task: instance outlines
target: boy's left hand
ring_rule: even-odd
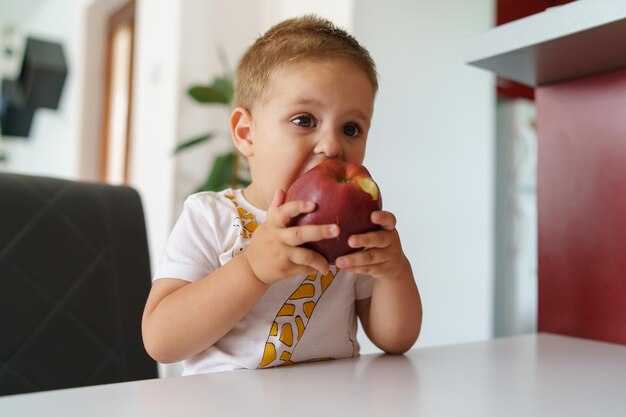
[[[364,250],[336,258],[336,266],[340,268],[351,272],[370,275],[376,279],[387,280],[393,280],[400,277],[406,270],[408,260],[402,250],[399,234],[396,229],[396,218],[392,213],[385,211],[376,211],[371,214],[372,223],[379,225],[382,230],[350,236],[347,243],[353,248],[360,248]]]

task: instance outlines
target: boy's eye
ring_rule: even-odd
[[[293,123],[301,127],[307,128],[311,128],[316,126],[315,120],[311,117],[302,115],[304,116],[299,116],[293,119],[292,122]]]
[[[360,133],[360,129],[356,124],[350,123],[343,126],[342,129],[343,134],[350,137],[355,137],[359,135]]]

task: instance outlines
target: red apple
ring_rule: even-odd
[[[293,219],[290,225],[303,225],[338,224],[340,228],[340,234],[337,238],[307,243],[303,246],[316,251],[323,255],[333,265],[337,257],[360,250],[349,247],[347,240],[349,236],[376,230],[380,227],[370,221],[371,212],[382,209],[382,202],[379,189],[366,168],[358,164],[331,160],[326,160],[299,177],[291,186],[287,192],[286,201],[306,200],[315,202],[317,206],[314,212],[299,215]]]

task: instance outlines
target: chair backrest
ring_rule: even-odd
[[[145,352],[141,336],[141,315],[150,287],[150,267],[144,216],[139,196],[133,188],[30,176],[0,173],[0,395],[145,379],[158,376],[156,364]]]

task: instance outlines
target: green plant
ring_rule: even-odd
[[[236,188],[249,185],[249,181],[244,158],[233,147],[230,151],[216,156],[205,182],[195,191],[218,191],[229,187]],[[225,75],[217,77],[208,85],[194,85],[189,88],[187,93],[196,102],[203,105],[219,105],[231,108],[234,91],[234,86],[232,74],[227,68],[223,54],[221,54],[222,61],[226,69]],[[175,147],[174,155],[208,141],[217,136],[216,132],[209,132],[188,140]]]

